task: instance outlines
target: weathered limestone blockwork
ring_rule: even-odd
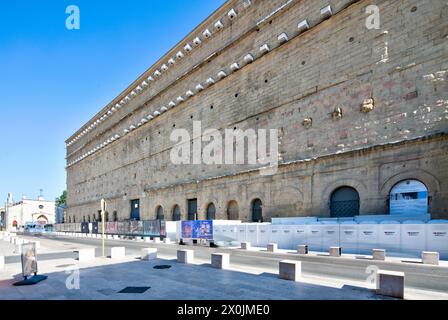
[[[81,222],[83,216],[97,214],[101,197],[108,199],[108,212],[116,211],[119,219],[129,219],[131,199],[140,199],[141,219],[154,219],[159,205],[163,207],[166,219],[171,219],[174,206],[179,205],[182,219],[187,219],[187,199],[198,198],[199,218],[206,218],[207,205],[214,203],[218,219],[228,219],[228,203],[233,200],[238,204],[238,219],[250,221],[252,201],[259,198],[263,204],[263,218],[313,215],[326,217],[330,215],[329,200],[333,191],[342,186],[354,187],[360,195],[360,214],[387,213],[389,192],[396,183],[406,179],[419,179],[429,188],[429,208],[434,218],[448,218],[448,191],[442,181],[448,181],[447,137],[443,134],[448,132],[448,71],[446,47],[447,6],[440,1],[331,1],[333,16],[322,22],[319,10],[329,4],[327,0],[294,2],[256,26],[262,20],[287,1],[255,1],[246,10],[240,1],[229,1],[169,52],[140,79],[115,100],[120,101],[140,82],[153,73],[207,28],[213,29],[213,24],[222,17],[224,27],[171,66],[144,91],[119,111],[67,149],[69,163],[116,133],[122,134],[124,129],[137,124],[143,118],[192,90],[195,95],[83,160],[67,168],[68,216]],[[174,127],[192,131],[193,121],[201,121],[202,129],[278,129],[280,162],[278,172],[270,176],[262,176],[257,169],[261,165],[174,165],[170,160],[170,152],[174,144],[169,138]],[[369,4],[379,5],[382,24],[380,30],[367,30],[365,8]],[[298,36],[297,23],[308,18],[311,29]],[[229,21],[226,13],[234,7],[239,16]],[[271,50],[262,57],[259,48],[266,42]],[[277,36],[284,32],[288,34],[289,42],[279,42]],[[216,74],[222,69],[229,75],[219,82]],[[255,60],[247,65],[243,58],[250,53]],[[232,73],[229,66],[237,62],[241,68]],[[205,82],[210,76],[217,82],[209,87]],[[334,110],[342,110],[342,116],[333,117]],[[312,119],[312,125],[303,126],[304,119]],[[202,83],[204,89],[196,93],[195,86]]]

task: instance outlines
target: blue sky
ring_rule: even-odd
[[[70,1],[54,0],[30,1],[0,0],[0,118],[0,206],[4,203],[8,192],[12,192],[16,201],[25,195],[29,198],[37,198],[41,187],[45,198],[54,200],[66,187],[64,141],[200,23],[219,7],[226,0],[113,0],[74,0]],[[66,15],[65,10],[68,5],[77,5],[80,10],[80,30],[67,30],[65,26]]]

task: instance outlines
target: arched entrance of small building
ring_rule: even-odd
[[[330,203],[331,218],[347,217],[351,217],[359,215],[360,201],[359,193],[355,189],[350,187],[345,186],[337,189],[332,193]]]

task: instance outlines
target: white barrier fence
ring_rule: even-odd
[[[342,247],[344,253],[370,254],[373,249],[386,249],[388,254],[397,254],[420,257],[422,251],[434,251],[439,252],[442,259],[448,259],[448,224],[444,223],[395,223],[389,222],[381,224],[375,223],[367,223],[357,224],[352,222],[342,223],[316,223],[304,225],[273,225],[265,223],[242,223],[231,225],[214,225],[214,241],[250,242],[252,246],[265,247],[270,243],[277,243],[279,249],[296,249],[298,245],[304,244],[308,245],[310,250],[327,252],[330,247]]]

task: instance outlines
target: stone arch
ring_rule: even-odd
[[[263,222],[263,209],[262,211],[263,204],[261,199],[260,198],[256,198],[251,201],[251,221],[254,222]]]
[[[216,218],[216,207],[214,203],[215,202],[211,202],[207,205],[206,212],[206,219],[209,220],[215,220]]]
[[[407,214],[424,215],[429,212],[428,207],[429,207],[428,188],[424,183],[416,179],[407,179],[399,182],[393,186],[389,194],[389,214]]]
[[[172,209],[172,221],[180,221],[182,219],[180,206],[177,204],[175,204]]]
[[[228,202],[227,207],[227,216],[228,220],[238,220],[239,216],[239,206],[237,201],[236,200],[232,200]]]
[[[155,215],[156,215],[156,219],[159,220],[164,220],[164,210],[162,206],[160,205],[159,204],[156,208]]]
[[[333,218],[349,217],[353,217],[359,215],[360,201],[359,192],[354,188],[346,186],[341,186],[332,192],[330,202],[330,216]]]
[[[320,208],[319,213],[326,213],[329,217],[331,212],[330,208],[331,204],[331,197],[334,191],[341,187],[347,187],[355,189],[359,195],[359,201],[360,203],[359,212],[361,215],[364,210],[368,197],[368,192],[367,188],[364,183],[356,179],[347,178],[338,179],[327,184],[325,188],[321,191],[323,192],[313,201],[320,201]]]
[[[417,180],[423,183],[427,188],[429,197],[433,196],[440,191],[440,182],[436,177],[429,173],[421,169],[415,169],[411,170],[406,170],[391,176],[382,183],[380,189],[380,195],[387,198],[391,190],[396,184],[402,181],[409,180]]]
[[[440,181],[435,176],[428,172],[424,170],[420,169],[413,169],[411,170],[404,170],[396,174],[389,177],[382,183],[379,191],[381,196],[382,197],[387,200],[388,206],[390,201],[390,192],[394,186],[402,181],[409,180],[417,180],[424,184],[428,191],[428,212],[433,212],[433,206],[432,199],[434,199],[440,191]]]

